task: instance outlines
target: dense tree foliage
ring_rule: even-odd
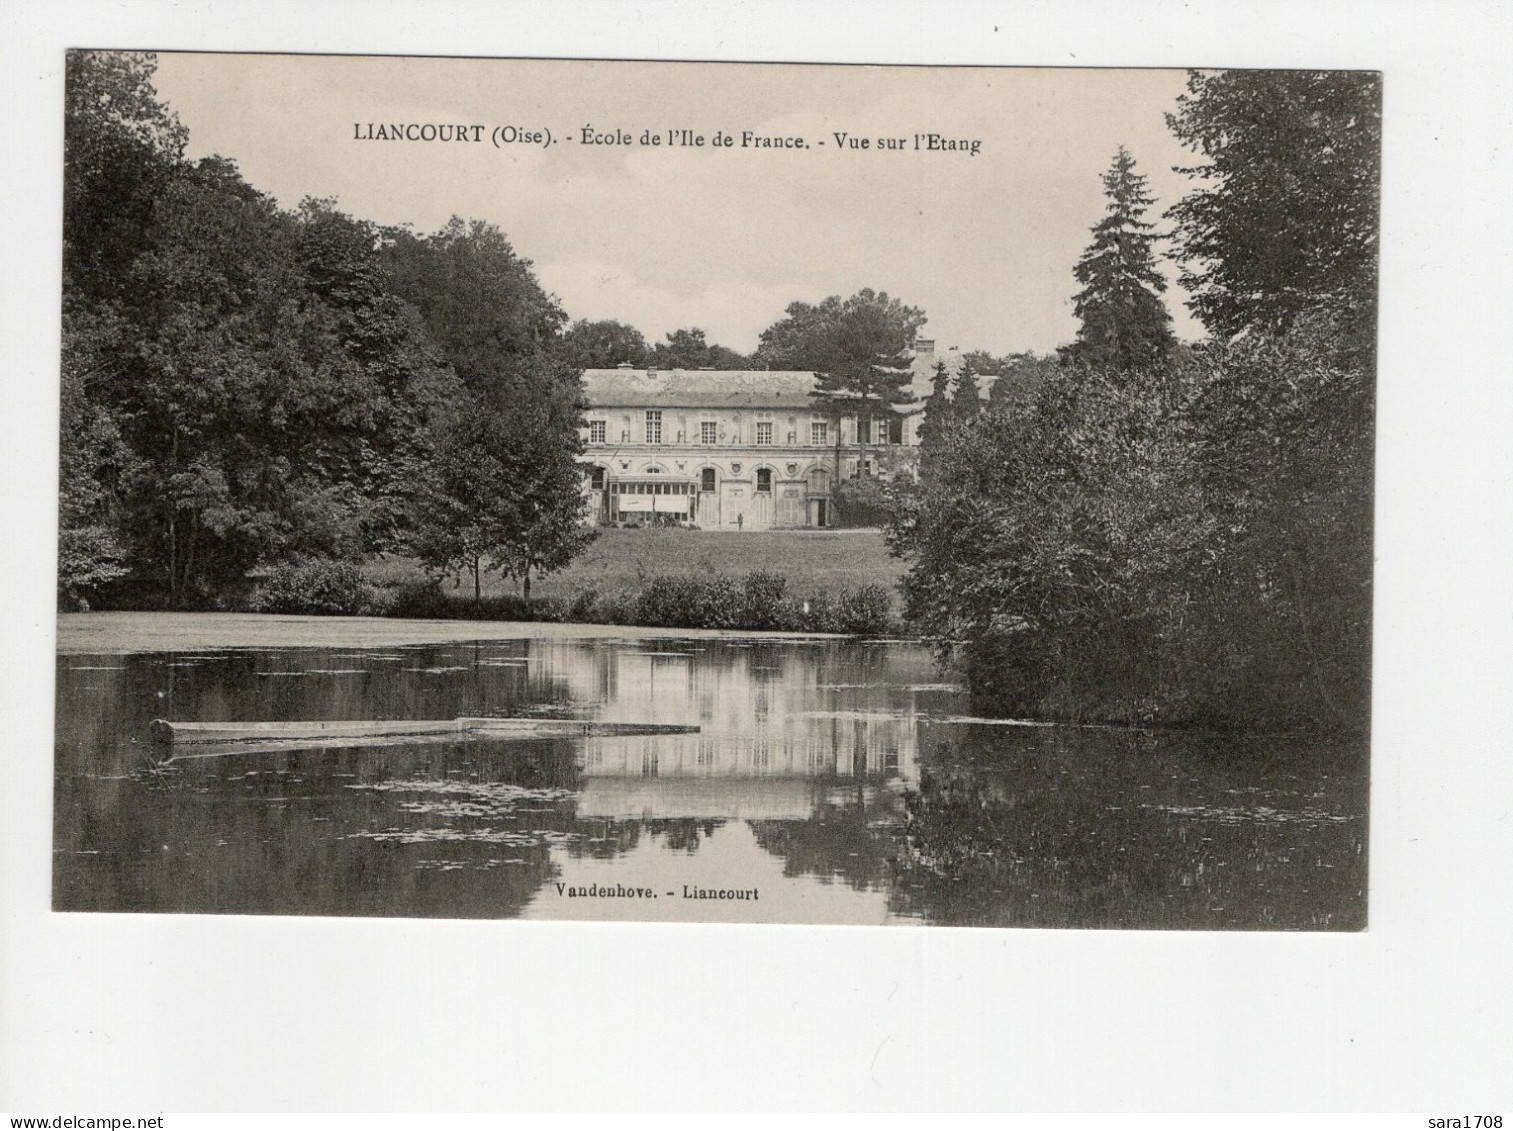
[[[612,368],[624,362],[639,367],[645,366],[652,353],[643,335],[635,328],[613,320],[578,320],[563,334],[562,355],[567,363],[577,369]]]
[[[989,388],[988,398],[990,405],[999,406],[1030,398],[1045,380],[1056,372],[1063,362],[1056,354],[1038,354],[1032,351],[1008,355],[995,369],[979,372],[991,372],[996,376]]]
[[[657,343],[652,350],[649,362],[661,368],[740,370],[751,368],[751,359],[722,345],[707,343],[705,330],[696,327],[688,329],[678,329],[667,334],[665,342]]]
[[[443,415],[431,434],[436,456],[420,473],[412,550],[435,573],[471,573],[477,595],[485,570],[520,579],[528,596],[531,576],[565,565],[592,536],[580,526],[582,491],[580,426],[583,406],[580,370],[563,358],[558,334],[565,317],[500,231],[491,224],[454,219],[434,236],[394,233],[385,251],[398,291],[417,306],[426,327],[464,386],[463,402],[457,410]]]
[[[132,453],[122,440],[115,417],[90,395],[90,380],[110,364],[108,352],[117,328],[77,305],[65,312],[61,384],[59,491],[59,596],[72,605],[103,584],[127,574],[127,548],[117,532],[120,512],[114,487],[135,471]]]
[[[679,329],[668,333],[665,341],[649,345],[638,329],[615,321],[597,321],[579,320],[566,331],[562,340],[562,357],[577,369],[612,368],[626,362],[638,368],[739,370],[751,368],[750,358],[724,346],[708,342],[706,332],[700,328]]]
[[[505,411],[491,410],[456,413],[439,428],[434,457],[417,482],[415,532],[411,549],[432,574],[468,575],[476,602],[481,596],[482,576],[491,571],[520,580],[528,598],[531,577],[563,566],[590,541],[593,532],[581,526],[581,476],[575,464],[560,460],[561,438],[548,432],[533,435],[519,428]]]
[[[1006,367],[1010,364],[1015,354],[1002,357],[993,355],[990,351],[978,349],[964,352],[962,356],[963,363],[971,364],[977,374],[996,376]]]
[[[981,710],[1074,719],[1364,731],[1369,714],[1374,376],[1369,343],[1375,308],[1377,85],[1373,76],[1242,73],[1194,74],[1171,128],[1212,158],[1174,214],[1193,307],[1215,335],[1211,342],[1172,349],[1149,249],[1144,188],[1121,157],[1109,178],[1110,218],[1079,267],[1082,334],[1060,359],[1024,355],[1003,368],[982,414],[951,413],[931,438],[921,480],[890,527],[891,545],[911,563],[904,587],[909,615],[961,663]],[[1095,309],[1120,278],[1145,294],[1110,312]],[[1145,304],[1134,336],[1105,331]]]
[[[1154,225],[1142,217],[1154,202],[1147,190],[1145,177],[1134,172],[1134,159],[1121,145],[1103,181],[1107,201],[1106,214],[1093,229],[1093,241],[1074,268],[1074,275],[1083,288],[1074,298],[1074,311],[1081,323],[1076,338],[1066,352],[1070,360],[1128,372],[1164,366],[1175,344],[1170,316],[1161,297],[1167,283],[1156,268],[1153,240]]]
[[[1207,160],[1185,171],[1200,183],[1168,213],[1176,223],[1175,244],[1192,310],[1215,335],[1228,338],[1246,332],[1282,332],[1306,312],[1333,318],[1355,348],[1369,351],[1374,334],[1381,135],[1381,82],[1373,72],[1243,71],[1191,72],[1186,92],[1166,121],[1177,137]]]
[[[92,384],[93,403],[114,418],[119,436],[132,454],[130,473],[117,483],[119,512],[137,565],[162,581],[173,605],[190,603],[234,589],[252,566],[297,555],[348,556],[392,544],[406,481],[422,453],[415,445],[430,411],[453,390],[450,375],[427,344],[414,312],[383,291],[370,229],[315,201],[291,215],[243,182],[229,161],[210,159],[174,170],[157,205],[148,245],[130,264],[125,297],[115,302],[110,362]]]
[[[1207,347],[1186,358],[1164,381],[1128,382],[1119,371],[1070,368],[1052,371],[1031,400],[992,407],[975,420],[954,416],[924,484],[890,534],[912,563],[905,585],[909,615],[924,628],[958,645],[974,692],[987,710],[1089,719],[1192,721],[1251,725],[1363,727],[1369,646],[1371,385],[1368,377],[1333,354],[1328,335],[1298,330],[1285,338]]]
[[[564,489],[577,437],[577,380],[558,355],[562,315],[495,229],[456,221],[426,241],[353,219],[329,201],[307,200],[291,212],[246,183],[226,158],[183,159],[184,130],[152,91],[153,58],[110,52],[74,52],[68,57],[59,596],[74,600],[129,572],[175,608],[233,600],[254,568],[301,558],[347,558],[414,545],[428,529],[414,520],[436,512],[417,504],[418,495],[434,502],[437,452],[456,447],[455,422],[497,415],[510,426],[503,437],[522,512],[491,550],[517,572],[543,568],[567,542],[541,534],[578,512],[576,468]]]
[[[146,53],[69,51],[65,60],[64,247],[65,298],[71,301],[117,298],[127,284],[129,264],[146,247],[156,205],[182,157],[188,133],[173,113],[158,100],[150,82],[156,70],[156,58]]]

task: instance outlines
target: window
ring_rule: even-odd
[[[826,422],[811,422],[811,444],[823,446],[828,443],[828,426]]]
[[[866,444],[871,442],[872,426],[872,422],[870,418],[858,418],[857,423],[857,431],[858,443]]]
[[[601,444],[606,442],[606,422],[601,420],[589,421],[589,443]]]
[[[890,444],[901,445],[903,442],[903,418],[895,416],[889,419],[888,424],[888,441]]]
[[[717,423],[714,421],[702,421],[700,424],[700,444],[711,445],[717,443]]]
[[[662,413],[658,410],[647,410],[645,414],[645,443],[650,444],[660,444],[662,440]]]
[[[759,445],[771,445],[773,441],[773,423],[769,421],[767,422],[757,422],[755,426],[755,443]]]
[[[702,469],[700,489],[705,492],[712,492],[716,490],[716,471],[712,468]]]
[[[605,489],[606,477],[606,468],[596,466],[591,469],[591,489],[601,491]]]
[[[756,477],[756,491],[760,493],[770,493],[772,489],[772,471],[767,468],[762,468],[757,470]]]

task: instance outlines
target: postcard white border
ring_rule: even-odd
[[[451,3],[304,6],[68,4],[14,15],[4,55],[6,269],[4,303],[4,619],[7,787],[0,794],[0,1108],[17,1111],[677,1109],[1362,1110],[1495,1109],[1498,1071],[1509,1062],[1509,742],[1493,728],[1508,697],[1508,490],[1509,364],[1490,344],[1508,294],[1508,90],[1498,55],[1513,29],[1499,4],[1103,2],[1075,5],[547,4]],[[1361,936],[579,925],[56,915],[49,911],[52,623],[61,67],[66,46],[591,57],[1064,65],[1358,66],[1387,72],[1378,591],[1371,929]]]

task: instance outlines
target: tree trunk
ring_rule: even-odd
[[[481,604],[481,559],[477,557],[473,558],[474,594],[474,600],[475,608]]]
[[[169,600],[170,607],[175,609],[179,607],[178,563],[176,539],[175,510],[173,501],[170,497],[168,509],[168,537],[169,549],[168,566]]]
[[[182,588],[186,596],[191,586],[200,524],[197,514],[191,520],[183,556],[182,579]]]
[[[858,480],[864,476],[863,467],[869,463],[868,457],[875,421],[868,406],[867,399],[864,395],[858,414],[857,432],[858,452]],[[862,425],[864,418],[866,423],[865,438]],[[866,472],[867,477],[870,477],[871,471],[869,466]]]
[[[180,607],[180,590],[176,519],[176,501],[169,491],[168,496],[168,530],[169,552],[168,566],[170,607],[176,609]],[[178,428],[175,420],[172,433],[167,481],[171,482],[177,463]]]
[[[530,567],[526,566],[523,576],[523,597],[528,606],[530,601],[531,587],[531,582]]]

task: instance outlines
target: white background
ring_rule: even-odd
[[[1509,220],[1510,97],[1501,59],[1513,34],[1502,3],[1088,3],[1077,5],[630,5],[459,3],[412,4],[65,4],[8,13],[3,50],[3,437],[3,740],[0,744],[0,1109],[14,1112],[639,1108],[1509,1111],[1513,1039],[1510,944],[1509,602]],[[69,46],[250,50],[1000,64],[1361,67],[1387,72],[1379,443],[1377,652],[1370,931],[1350,936],[577,925],[54,915],[49,908],[62,51]]]

